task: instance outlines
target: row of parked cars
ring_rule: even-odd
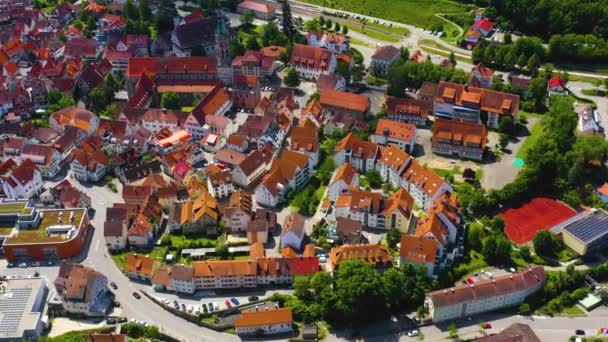
[[[56,262],[52,261],[47,261],[43,263],[37,262],[39,261],[35,261],[30,263],[26,262],[17,263],[13,262],[9,262],[7,265],[8,268],[20,267],[21,268],[33,267],[48,266],[54,266]]]
[[[194,305],[187,305],[183,303],[179,304],[177,300],[175,300],[171,303],[169,299],[164,298],[160,300],[166,305],[172,305],[177,310],[185,311],[186,312],[197,315],[201,313],[208,313],[221,310],[220,304],[216,302],[203,303]],[[232,298],[225,300],[224,304],[229,310],[233,306],[237,306],[241,304],[237,298],[232,297]],[[250,296],[248,298],[249,302],[253,302],[259,300],[259,296]]]

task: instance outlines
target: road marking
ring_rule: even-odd
[[[95,244],[94,250],[96,251],[94,252],[97,252],[99,247],[99,244],[100,240],[97,240]]]

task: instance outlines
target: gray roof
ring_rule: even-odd
[[[24,333],[27,331],[30,337],[39,325],[41,320],[45,302],[42,296],[42,300],[36,301],[40,291],[46,291],[46,285],[43,279],[39,278],[25,278],[21,279],[11,279],[1,282],[0,289],[4,288],[4,293],[0,293],[0,340],[9,339],[13,339],[18,340],[24,337]]]
[[[593,210],[581,216],[576,220],[571,222],[562,229],[566,231],[576,238],[584,243],[589,243],[608,234],[608,213],[602,209],[593,209]]]

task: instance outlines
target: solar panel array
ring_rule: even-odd
[[[585,243],[589,242],[608,233],[608,215],[598,211],[589,215],[566,226],[564,229]]]
[[[15,333],[19,327],[25,311],[29,298],[32,293],[32,287],[26,288],[14,288],[8,294],[0,296],[0,333]]]

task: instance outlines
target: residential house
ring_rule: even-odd
[[[385,119],[379,119],[377,125],[375,132],[371,137],[372,141],[380,145],[393,145],[409,153],[412,153],[414,148],[416,135],[416,126],[408,123],[404,123]]]
[[[93,113],[87,110],[74,107],[67,107],[51,114],[49,119],[50,127],[54,130],[60,133],[65,133],[66,129],[66,126],[72,126],[80,129],[87,133],[87,135],[92,135],[98,130],[100,122],[99,118]]]
[[[305,218],[298,213],[292,210],[285,218],[282,229],[281,238],[281,248],[290,247],[297,251],[298,251],[303,247],[302,244],[306,233],[305,228]]]
[[[154,232],[152,224],[147,217],[142,214],[138,214],[132,224],[128,229],[127,236],[129,247],[141,250],[147,250],[151,248],[154,242]]]
[[[61,301],[62,307],[65,311],[71,314],[79,314],[87,316],[104,316],[110,307],[111,301],[111,297],[107,286],[108,282],[106,276],[92,269],[79,264],[74,263],[62,262],[59,268],[59,273],[54,282],[56,289]]]
[[[293,323],[292,310],[289,308],[278,308],[273,310],[260,310],[244,312],[234,322],[236,332],[238,336],[254,336],[293,333]]]
[[[526,298],[540,289],[546,280],[546,275],[543,266],[532,266],[514,274],[508,274],[477,282],[473,284],[461,286],[426,293],[425,305],[434,323],[443,322],[483,313],[507,307],[516,306],[525,302]]]
[[[239,165],[246,159],[247,155],[227,148],[223,148],[214,155],[213,160],[216,164],[223,164],[223,166],[231,169]]]
[[[212,289],[251,288],[257,286],[256,278],[257,274],[257,265],[256,261],[248,260],[226,260],[224,261],[209,261],[193,262],[192,265],[194,277],[194,284],[196,289]]]
[[[306,121],[303,123],[311,123],[308,125],[291,128],[291,133],[289,137],[289,143],[288,148],[292,151],[302,153],[308,156],[314,168],[319,162],[320,147],[319,140],[317,133],[317,126],[311,121]]]
[[[233,193],[230,197],[228,206],[224,209],[222,219],[224,222],[226,227],[230,229],[233,234],[243,233],[247,231],[248,225],[252,218],[253,214],[252,209],[253,203],[251,193],[240,190]]]
[[[173,265],[169,274],[170,282],[169,281],[170,286],[166,289],[178,293],[194,294],[195,290],[194,275],[194,269],[192,266],[180,265]]]
[[[308,120],[314,123],[317,128],[321,127],[324,123],[323,116],[323,109],[318,100],[313,99],[309,104],[301,109],[300,121],[305,122]]]
[[[204,189],[196,199],[177,204],[171,208],[168,225],[171,231],[176,231],[180,230],[184,233],[201,233],[206,232],[209,234],[214,234],[217,228],[219,217],[219,211],[217,201]]]
[[[469,76],[468,84],[475,87],[482,88],[492,88],[493,73],[494,75],[493,70],[487,67],[480,63],[473,67]]]
[[[385,218],[385,225],[386,229],[396,229],[402,233],[407,233],[409,228],[413,209],[414,199],[409,193],[402,188],[393,193],[389,198],[385,200],[385,207],[382,214]]]
[[[309,46],[324,48],[329,50],[334,54],[338,55],[342,53],[346,52],[350,50],[350,45],[349,41],[347,37],[341,34],[337,33],[326,33],[323,31],[309,31],[306,35],[307,40]]]
[[[147,256],[129,253],[126,258],[124,269],[125,274],[130,278],[136,280],[148,282],[151,282],[153,276],[156,270],[161,266],[159,261]]]
[[[547,89],[549,96],[560,95],[568,94],[567,93],[566,82],[561,78],[558,76],[553,76],[549,81],[547,87]]]
[[[226,143],[226,147],[230,149],[241,153],[245,153],[248,151],[249,147],[247,141],[241,136],[236,134],[232,134],[227,138]]]
[[[249,11],[253,13],[254,17],[258,19],[263,20],[269,21],[274,19],[276,14],[274,7],[264,4],[249,0],[245,0],[240,3],[237,7],[237,13],[242,15]]]
[[[34,144],[24,144],[20,152],[21,152],[20,157],[22,161],[29,159],[36,165],[43,178],[52,178],[56,176],[61,169],[62,157],[58,150],[50,146]]]
[[[351,187],[348,192],[344,192],[338,196],[334,204],[334,215],[336,219],[341,218],[346,218],[358,221],[363,225],[370,228],[385,229],[385,219],[382,213],[384,204],[381,193],[370,192]]]
[[[343,218],[337,218],[335,228],[335,234],[333,230],[330,230],[330,234],[328,237],[334,240],[340,245],[348,244],[348,245],[368,243],[368,240],[362,234],[363,225],[359,221]]]
[[[400,56],[400,50],[392,45],[385,45],[377,48],[371,58],[371,62],[370,67],[373,73],[377,75],[386,75],[393,65],[397,60]]]
[[[274,230],[277,224],[277,215],[263,208],[258,208],[253,214],[252,218],[249,222],[246,229],[248,241],[250,243],[265,243],[268,241],[268,237]]]
[[[336,67],[337,63],[336,57],[329,50],[313,46],[308,45],[294,44],[291,57],[290,64],[297,72],[300,77],[307,79],[317,79],[322,74],[329,74],[333,73]]]
[[[230,170],[219,170],[213,173],[208,173],[207,186],[210,191],[211,195],[215,198],[222,198],[230,196],[235,190]]]
[[[370,170],[374,169],[375,162],[379,152],[379,146],[372,142],[361,140],[355,136],[351,131],[347,136],[338,142],[334,149],[334,154],[333,158],[336,165],[341,165],[345,163],[349,163],[362,173],[364,173]]]
[[[98,44],[95,39],[79,38],[75,38],[70,40],[66,43],[65,50],[65,56],[75,58],[79,60],[88,60],[92,61],[97,59],[101,53],[101,49],[98,49]]]
[[[104,236],[107,248],[112,251],[121,251],[126,249],[128,240],[127,236],[129,220],[126,209],[122,208],[115,208],[106,208],[106,222],[104,222]]]
[[[300,153],[287,150],[283,150],[279,158],[273,160],[270,170],[255,190],[255,198],[257,203],[262,206],[275,207],[280,203],[284,201],[287,192],[296,190],[308,182],[312,174],[312,164],[307,156]]]
[[[30,160],[27,159],[22,161],[20,165],[12,169],[8,175],[0,183],[5,196],[12,199],[29,199],[38,195],[44,190],[44,183],[40,171],[38,171],[37,166]],[[9,167],[8,162],[3,165],[5,167]]]
[[[482,123],[491,128],[498,128],[499,121],[501,117],[511,117],[515,122],[517,119],[520,99],[518,95],[480,88],[441,81],[438,86],[435,100],[434,113],[439,118],[452,119],[458,121],[463,121],[475,123]]]
[[[422,100],[398,98],[390,96],[388,96],[386,102],[386,111],[388,115],[388,119],[392,121],[403,122],[415,125],[416,126],[423,127],[427,124],[428,117],[432,112],[433,103]]]
[[[391,253],[386,246],[379,244],[367,244],[365,245],[359,244],[347,245],[332,248],[330,251],[327,264],[327,270],[330,272],[334,272],[338,270],[340,263],[341,263],[347,260],[360,260],[373,266],[380,270],[386,269],[392,267],[393,262],[393,258]]]
[[[266,173],[268,167],[273,157],[273,152],[262,150],[255,150],[248,155],[237,165],[232,169],[232,177],[233,183],[242,187],[247,188]]]
[[[463,42],[464,45],[468,50],[472,50],[479,42],[482,38],[482,34],[479,31],[475,30],[469,29],[465,34]]]
[[[357,188],[359,185],[359,175],[356,169],[352,165],[348,163],[344,163],[335,171],[331,181],[330,182],[327,189],[327,196],[330,201],[336,201],[339,195],[346,191],[348,188],[353,187]]]
[[[333,115],[340,114],[345,114],[347,113],[352,115],[356,118],[363,119],[368,110],[370,104],[367,96],[346,92],[342,92],[333,90],[325,90],[320,92],[320,104],[324,111],[331,113]]]
[[[437,118],[433,127],[432,144],[432,149],[434,153],[454,157],[479,161],[483,160],[484,151],[487,141],[487,128],[481,124],[440,119]]]
[[[82,182],[88,183],[89,182],[98,182],[102,180],[106,174],[107,165],[109,161],[106,155],[101,150],[83,149],[75,149],[72,153],[71,158],[70,167],[75,178]]]
[[[447,192],[453,192],[451,185],[438,175],[431,170],[420,165],[417,161],[413,160],[402,173],[400,177],[400,187],[404,188],[414,199],[417,205],[426,210],[442,195]]]
[[[179,131],[183,127],[185,122],[188,117],[188,113],[176,110],[168,110],[156,108],[150,108],[152,109],[147,109],[141,118],[141,126],[155,135],[165,128],[173,132]]]
[[[261,99],[261,90],[259,77],[254,76],[234,75],[233,80],[231,95],[232,102],[234,107],[244,109],[252,112]]]
[[[346,91],[346,79],[341,75],[334,73],[330,74],[321,74],[318,78],[316,83],[317,91],[320,92],[324,90]]]
[[[400,265],[411,264],[425,267],[427,271],[426,276],[430,278],[434,277],[436,274],[435,266],[437,258],[438,243],[436,240],[423,237],[419,237],[411,235],[402,235],[400,243]]]
[[[479,19],[475,21],[471,27],[471,30],[478,31],[484,37],[488,37],[491,33],[493,29],[495,24],[489,19],[484,17]]]

